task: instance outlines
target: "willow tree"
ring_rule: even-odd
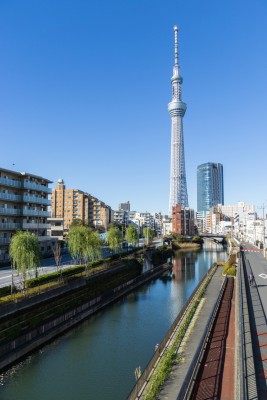
[[[27,275],[27,270],[35,269],[35,275],[37,278],[37,269],[40,265],[40,259],[41,259],[38,240],[36,236],[28,232],[19,231],[13,235],[10,246],[9,251],[10,259],[11,257],[12,266],[18,270],[18,272],[22,274],[23,282],[23,288],[25,288],[25,284]]]
[[[150,228],[147,227],[143,229],[143,235],[147,245],[151,243],[153,240],[153,230]]]
[[[107,233],[107,240],[109,248],[113,251],[112,252],[121,250],[122,233],[121,232],[119,228],[115,226],[111,226]]]
[[[129,225],[126,230],[125,238],[127,242],[133,245],[134,246],[136,246],[138,242],[138,235],[137,230],[133,225]]]
[[[93,260],[97,259],[101,257],[101,248],[102,240],[100,239],[97,231],[93,231],[90,227],[82,225],[72,225],[69,230],[68,239],[68,246],[71,256],[79,260],[81,265],[82,261],[86,262],[89,260]]]

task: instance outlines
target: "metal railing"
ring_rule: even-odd
[[[12,238],[4,238],[0,237],[0,245],[5,245],[10,243],[11,239]]]
[[[136,384],[127,398],[129,400],[134,400],[140,398],[139,393],[148,380],[148,378],[154,368],[157,361],[160,357],[161,352],[165,347],[167,343],[170,339],[177,327],[188,310],[190,306],[193,299],[197,296],[200,289],[206,279],[212,272],[210,269],[203,277],[191,295],[186,302],[178,315],[172,324],[166,335],[163,340],[156,349],[154,354],[141,375]]]
[[[35,190],[42,191],[46,193],[50,194],[52,193],[52,189],[47,186],[46,186],[32,182],[28,182],[24,181],[23,183],[23,187],[29,189]]]
[[[49,199],[40,197],[27,195],[23,195],[23,201],[25,202],[34,203],[38,203],[42,204],[51,205],[51,201]]]
[[[21,201],[21,197],[22,196],[13,194],[5,193],[0,192],[0,199],[5,200],[17,201]]]
[[[204,351],[209,338],[221,301],[225,288],[227,282],[227,278],[225,277],[220,290],[215,304],[210,314],[203,333],[198,346],[196,350],[183,383],[176,400],[182,400],[187,399],[193,387],[196,376],[199,369],[200,364],[203,357]]]
[[[20,209],[10,208],[4,207],[0,207],[0,214],[5,215],[21,215],[21,211]]]
[[[0,223],[0,229],[7,230],[15,230],[20,228],[23,226],[19,223]]]
[[[46,229],[50,228],[50,224],[45,223],[31,222],[23,222],[22,225],[22,229]]]
[[[45,217],[49,217],[47,218],[51,217],[51,212],[47,211],[35,210],[27,209],[23,209],[22,214],[24,216],[30,216]]]
[[[3,185],[15,187],[21,187],[21,182],[19,181],[7,178],[5,178],[1,177],[0,180],[0,184]]]
[[[243,302],[243,292],[245,291],[244,282],[244,276],[243,265],[242,256],[239,261],[239,272],[238,270],[239,276],[239,324],[241,343],[240,349],[241,351],[241,362],[240,381],[241,379],[240,386],[240,399],[248,400],[247,385],[247,379],[246,356],[245,336],[244,323],[244,315],[243,311],[244,307]]]

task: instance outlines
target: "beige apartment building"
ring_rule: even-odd
[[[93,227],[94,227],[101,231],[107,229],[107,225],[111,222],[111,208],[103,202],[91,195],[78,189],[66,189],[63,179],[59,179],[55,189],[52,190],[51,204],[52,218],[63,218],[64,224],[64,233],[67,234],[70,226],[74,220],[79,219]]]
[[[9,261],[9,244],[14,233],[18,230],[25,230],[37,235],[40,246],[40,249],[43,254],[47,254],[51,253],[53,244],[47,232],[49,225],[47,218],[51,216],[48,210],[50,203],[49,195],[51,194],[51,189],[47,186],[52,182],[48,179],[25,172],[18,172],[0,168],[0,263],[4,263]]]

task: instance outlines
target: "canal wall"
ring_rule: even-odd
[[[179,391],[184,382],[187,371],[197,349],[209,316],[213,307],[216,302],[223,282],[222,271],[222,267],[211,267],[207,273],[199,283],[191,295],[178,315],[161,343],[157,347],[154,354],[127,398],[129,400],[133,400],[146,398],[146,395],[151,387],[149,385],[153,379],[152,387],[156,388],[155,382],[160,382],[162,379],[162,384],[161,388],[163,388],[164,376],[165,372],[172,370],[172,377],[167,383],[175,387],[165,387],[165,394],[156,398],[162,398],[176,399]],[[200,320],[200,327],[194,326],[194,342],[188,346],[186,357],[182,352],[182,362],[173,361],[178,357],[180,347],[184,337],[189,335],[188,331],[189,324],[192,319],[203,294],[208,299],[203,306],[209,311],[202,312]],[[158,376],[156,373],[158,367],[162,360],[164,365]],[[165,356],[170,358],[170,363],[164,360]],[[179,366],[179,374],[176,372]]]
[[[6,341],[0,345],[0,371],[6,369],[19,360],[51,340],[65,332],[83,320],[107,306],[138,287],[151,280],[156,278],[164,273],[171,266],[167,265],[162,265],[153,268],[138,276],[116,287],[108,292],[103,294],[80,305],[64,312],[60,315],[54,318],[51,318],[38,326],[11,340]]]

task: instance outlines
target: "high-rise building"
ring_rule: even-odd
[[[178,58],[178,27],[174,25],[174,34],[175,38],[173,75],[171,79],[172,91],[172,101],[168,104],[168,108],[171,118],[172,123],[171,136],[171,159],[170,182],[169,214],[171,217],[173,205],[179,204],[183,207],[188,207],[188,200],[186,179],[183,132],[183,119],[187,106],[182,100],[181,91],[181,87],[183,80],[182,76],[180,74],[180,70]]]
[[[224,205],[224,196],[223,173],[223,164],[217,163],[207,162],[209,163],[202,164],[197,167],[197,209],[198,213],[208,212],[213,206],[220,204]]]
[[[47,220],[50,215],[48,208],[50,205],[50,201],[49,197],[51,190],[48,185],[52,182],[48,179],[25,172],[18,172],[0,168],[0,262],[9,262],[9,246],[12,237],[16,230],[25,230],[37,235],[41,252],[44,254],[51,253],[53,244],[47,232],[50,226]]]

